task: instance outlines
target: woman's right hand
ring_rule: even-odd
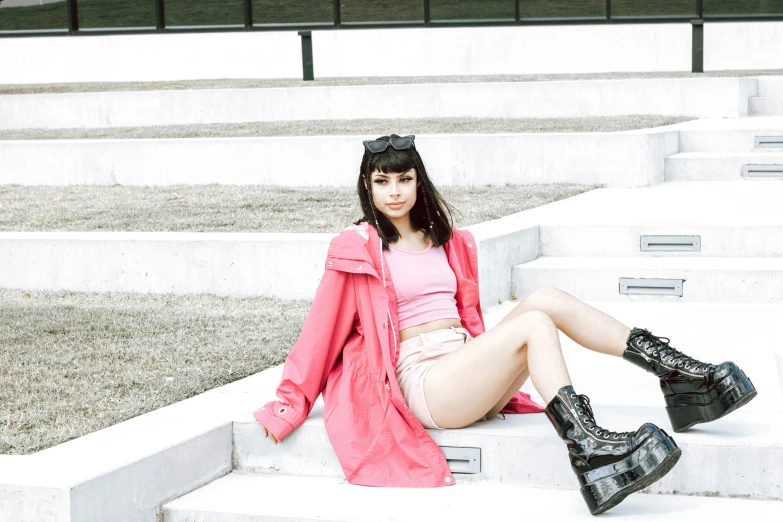
[[[261,425],[264,431],[264,434],[266,438],[267,436],[272,439],[272,441],[276,444],[278,441],[274,436],[267,428],[262,425]]]

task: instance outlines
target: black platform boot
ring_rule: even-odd
[[[605,430],[597,426],[587,396],[574,393],[573,386],[562,387],[546,407],[546,414],[563,440],[567,443],[571,465],[579,480],[581,492],[591,513],[595,515],[614,507],[630,494],[646,487],[664,476],[676,463],[681,455],[681,450],[670,436],[653,424],[645,423],[635,432],[618,433]]]
[[[623,358],[658,376],[666,404],[666,410],[674,431],[679,432],[686,430],[696,424],[712,421],[722,417],[744,405],[757,395],[757,391],[748,377],[732,361],[716,365],[702,362],[687,356],[670,346],[668,338],[655,336],[645,329],[633,328],[629,336]]]

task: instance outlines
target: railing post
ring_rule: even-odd
[[[333,22],[335,28],[339,28],[341,24],[341,15],[340,0],[333,0]]]
[[[612,18],[612,9],[611,0],[606,0],[606,17],[608,22],[610,22]]]
[[[79,31],[79,27],[78,10],[77,0],[67,0],[67,13],[68,29],[71,33]]]
[[[155,5],[156,21],[156,28],[159,32],[166,28],[165,15],[164,0],[153,0]]]
[[[703,20],[699,19],[700,20],[691,20],[692,28],[692,72],[703,73]]]
[[[244,23],[246,31],[247,30],[253,27],[253,5],[252,0],[244,0]]]
[[[515,23],[518,24],[520,23],[521,14],[520,9],[520,0],[515,0]]]
[[[430,1],[428,0],[424,0],[423,6],[424,12],[424,23],[425,27],[429,27],[431,18],[430,9]]]
[[[302,50],[303,76],[303,81],[310,81],[314,80],[313,61],[312,40],[311,31],[300,31],[297,33],[301,36]]]

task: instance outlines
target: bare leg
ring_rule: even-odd
[[[550,287],[544,287],[536,290],[518,304],[501,322],[532,310],[540,311],[549,315],[559,330],[563,331],[567,336],[580,345],[596,352],[622,357],[626,347],[626,341],[630,333],[630,328],[621,323],[612,317],[590,306],[564,291]]]
[[[437,424],[445,428],[459,428],[469,425],[486,414],[511,390],[516,391],[516,383],[524,380],[521,375],[528,370],[536,388],[547,403],[554,397],[559,389],[571,383],[561,350],[557,327],[547,315],[537,310],[517,315],[467,343],[458,349],[438,359],[425,375],[424,390],[430,413]]]
[[[582,346],[597,352],[621,357],[625,350],[630,328],[608,315],[590,306],[567,293],[553,287],[545,287],[536,290],[521,302],[500,321],[499,325],[511,320],[526,312],[537,311],[546,313],[560,330],[573,340]],[[486,415],[490,418],[496,416],[526,381],[529,375],[526,367],[518,376],[501,398]]]

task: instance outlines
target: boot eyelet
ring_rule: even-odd
[[[618,438],[617,434],[616,436],[615,434],[613,437],[614,440],[617,440]]]
[[[687,363],[685,366],[686,369],[690,369],[689,365]]]
[[[576,395],[574,394],[570,394],[571,399],[572,398],[576,398]]]

